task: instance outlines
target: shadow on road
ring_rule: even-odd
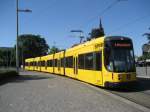
[[[144,78],[138,78],[138,80],[136,84],[132,85],[129,86],[129,85],[125,87],[122,87],[113,89],[109,89],[109,90],[121,92],[138,92],[143,91],[150,90],[150,79]]]
[[[7,78],[3,78],[5,79],[0,80],[0,85],[3,85],[9,83],[14,83],[19,82],[17,83],[22,82],[23,82],[31,80],[37,80],[50,79],[55,78],[51,76],[34,75],[18,75],[18,76]]]

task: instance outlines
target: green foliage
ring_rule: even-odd
[[[0,73],[0,80],[8,79],[16,77],[20,76],[19,75],[15,70],[10,70],[6,69],[8,70],[2,70]]]
[[[146,53],[148,54],[145,54],[139,57],[138,60],[138,61],[143,60],[150,59],[150,53]]]
[[[96,28],[98,29],[92,29],[91,34],[91,38],[94,38],[101,37],[105,35],[103,29]]]
[[[15,52],[14,48],[2,47],[0,49],[0,66],[8,66],[6,67],[11,66],[15,66]]]
[[[19,58],[20,62],[24,63],[23,62],[23,60],[27,58],[31,58],[45,55],[48,53],[49,46],[48,45],[46,42],[46,40],[39,35],[25,34],[24,35],[20,35],[19,38],[18,43],[19,43],[18,47],[19,45],[19,55],[20,53],[19,57],[20,59]]]
[[[143,35],[147,37],[145,38],[147,38],[149,43],[150,43],[150,33],[146,33]]]
[[[137,61],[143,60],[150,59],[150,53],[145,53],[137,59],[139,60]],[[143,36],[147,36],[146,37],[148,41],[149,44],[150,42],[150,33],[144,33]],[[149,29],[150,29],[150,28],[149,27]]]
[[[147,38],[149,43],[150,43],[150,33],[145,33],[142,35],[147,37],[145,38]],[[150,28],[149,27],[149,29],[150,29]]]
[[[50,54],[56,53],[60,51],[59,48],[55,47],[57,46],[52,46],[50,49],[49,55]]]

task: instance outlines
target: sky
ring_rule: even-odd
[[[33,34],[40,35],[45,38],[50,47],[54,45],[61,49],[65,49],[70,47],[74,44],[79,42],[81,40],[78,38],[79,34],[77,33],[71,33],[70,31],[79,29],[83,31],[85,38],[90,33],[92,28],[97,28],[99,25],[99,21],[101,17],[102,21],[106,36],[113,36],[118,35],[130,37],[133,41],[135,55],[139,56],[142,55],[142,45],[147,42],[146,37],[142,36],[145,32],[150,32],[149,27],[150,29],[150,0],[19,0],[19,9],[31,9],[33,13],[27,13],[19,12],[19,34]],[[0,47],[13,47],[16,41],[16,0],[0,0]]]

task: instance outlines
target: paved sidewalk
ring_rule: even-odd
[[[140,112],[142,111],[130,105],[105,94],[105,93],[98,91],[95,89],[93,89],[86,84],[76,80],[70,79],[66,77],[45,73],[31,72],[21,72],[21,76],[17,79],[6,83],[2,85],[0,85],[0,112]]]

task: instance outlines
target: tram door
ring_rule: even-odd
[[[61,74],[61,54],[59,54],[59,58],[57,64],[58,70],[58,74]]]
[[[53,55],[53,62],[52,60],[53,66],[53,74],[54,72],[54,67],[55,63],[54,58],[54,53]]]
[[[76,54],[73,60],[74,64],[74,73],[76,79],[78,72],[78,58]]]
[[[95,55],[95,61],[94,59],[95,63],[94,61],[95,65],[94,63],[95,67],[93,68],[95,68],[96,82],[96,83],[101,84],[103,83],[103,79],[102,66],[102,52],[100,51],[98,52],[96,52]]]

